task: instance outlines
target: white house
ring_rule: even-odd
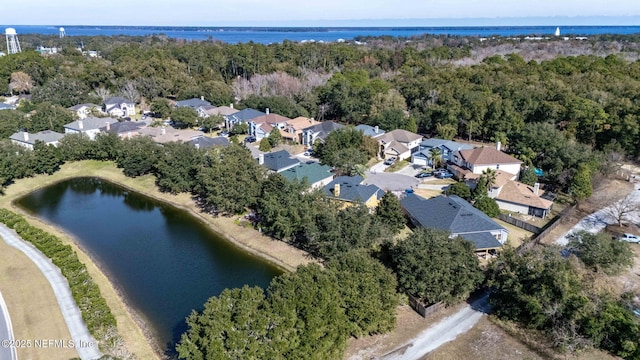
[[[135,115],[135,104],[134,102],[121,97],[113,97],[105,100],[103,107],[103,111],[111,116],[122,117],[132,116]]]
[[[397,129],[386,133],[376,138],[380,145],[380,155],[383,157],[395,157],[400,160],[409,159],[413,152],[417,151],[422,140],[423,136],[401,129]]]
[[[64,138],[64,134],[49,130],[45,130],[34,134],[30,134],[26,132],[21,131],[13,134],[10,137],[11,142],[29,149],[33,150],[36,141],[41,141],[48,145],[57,146],[60,139]]]
[[[91,115],[92,110],[101,111],[100,106],[95,104],[90,103],[86,103],[84,104],[80,104],[69,107],[68,110],[72,111],[73,112],[77,115],[79,119],[84,119],[89,116]]]
[[[490,147],[481,147],[470,150],[462,150],[458,151],[452,156],[451,161],[461,168],[466,169],[475,174],[480,174],[487,169],[500,170],[515,175],[515,179],[520,171],[522,161],[519,160],[501,151],[500,150],[500,143],[497,143],[496,148]],[[454,173],[458,175],[459,169],[454,169]],[[462,178],[462,176],[457,177]]]
[[[68,124],[64,125],[65,134],[69,134],[80,133],[87,135],[89,139],[94,140],[97,134],[101,132],[101,128],[106,129],[107,124],[113,124],[118,122],[117,119],[111,118],[105,118],[87,117],[87,118],[75,121]]]

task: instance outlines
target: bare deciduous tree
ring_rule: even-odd
[[[136,103],[140,103],[140,94],[138,90],[137,89],[136,84],[132,81],[127,81],[122,87],[120,91],[123,97],[127,99]]]
[[[20,71],[18,72],[11,73],[11,77],[9,85],[9,89],[11,92],[16,91],[20,94],[26,93],[30,92],[33,86],[33,82],[31,77],[26,73]]]
[[[628,221],[631,214],[639,210],[640,206],[633,198],[631,194],[629,194],[622,199],[618,201],[611,205],[608,209],[609,214],[615,219],[619,226],[621,226]]]
[[[284,72],[277,72],[264,75],[259,73],[249,78],[243,78],[239,77],[232,82],[232,87],[235,97],[241,99],[245,99],[252,95],[259,96],[280,96],[292,98],[294,96],[310,92],[313,88],[325,85],[331,75],[308,70],[303,68],[300,77],[295,77]]]
[[[101,99],[103,102],[112,96],[109,90],[106,89],[102,87],[100,87],[95,89],[94,89],[90,95]]]

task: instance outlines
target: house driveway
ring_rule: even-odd
[[[409,188],[416,188],[420,181],[416,178],[411,176],[395,173],[376,173],[366,172],[363,184],[373,184],[385,191],[403,191]]]

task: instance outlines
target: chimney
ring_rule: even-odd
[[[258,159],[259,165],[263,165],[264,163],[264,154],[259,154],[259,155]]]
[[[200,149],[200,144],[199,143],[195,143],[195,147],[196,149]]]
[[[270,111],[269,108],[266,108],[265,111],[267,115],[271,112]]]
[[[499,151],[501,151],[501,143],[499,140],[496,144],[496,149]]]
[[[166,133],[166,129],[167,128],[163,127],[161,129],[161,135],[165,135]]]
[[[234,104],[232,102],[230,105],[231,110],[232,109],[234,108]]]
[[[204,100],[204,96],[201,96],[200,98],[203,102]]]
[[[338,183],[337,182],[334,186],[334,194],[333,192],[334,197],[339,197],[340,195],[340,184]]]
[[[377,134],[379,131],[379,126],[375,126],[374,128],[374,132]]]
[[[314,118],[310,118],[310,123],[313,124],[314,122]]]
[[[106,131],[109,132],[110,130],[110,122],[107,121],[106,124]]]
[[[534,185],[534,195],[538,196],[539,192],[540,183],[537,183],[537,181]]]
[[[84,127],[83,124],[83,120],[78,120],[78,127],[81,131]]]
[[[29,136],[28,132],[25,131],[24,133],[23,131],[24,141],[28,141],[29,140]]]

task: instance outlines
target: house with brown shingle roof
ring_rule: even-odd
[[[390,157],[395,157],[400,160],[402,160],[410,158],[412,153],[418,150],[423,137],[420,135],[401,129],[397,129],[386,133],[376,138],[380,145],[380,153],[383,158]]]
[[[266,109],[266,114],[261,116],[256,117],[248,121],[249,129],[249,135],[254,136],[257,141],[261,140],[263,138],[268,137],[273,128],[277,128],[281,130],[285,128],[285,126],[291,119],[277,114],[269,113],[269,109]],[[285,132],[281,132],[285,138],[292,140],[294,139],[294,136]]]
[[[475,174],[481,174],[484,170],[489,169],[500,170],[517,176],[519,174],[522,161],[519,160],[501,151],[500,150],[500,143],[498,143],[496,147],[481,147],[470,150],[461,150],[454,154],[451,160],[456,165],[461,168],[468,169]]]

